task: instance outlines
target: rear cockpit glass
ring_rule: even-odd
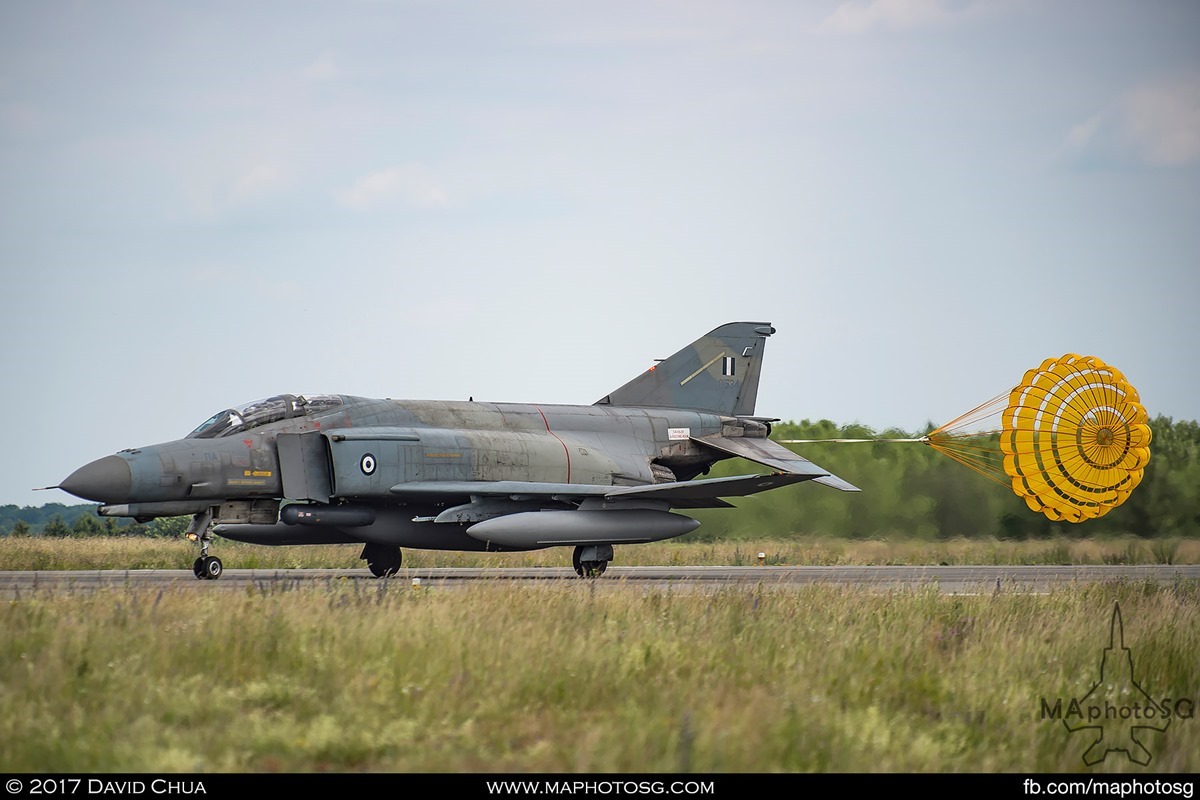
[[[278,395],[244,404],[240,407],[224,410],[214,415],[191,432],[186,438],[217,438],[243,432],[268,423],[296,417],[314,415],[342,405],[341,396],[319,394],[315,395]]]

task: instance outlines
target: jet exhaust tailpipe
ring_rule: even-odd
[[[478,540],[516,548],[531,548],[561,545],[632,543],[654,541],[680,536],[697,528],[701,524],[695,519],[666,511],[642,509],[620,509],[616,510],[569,511],[549,510],[515,513],[475,523],[465,531],[468,535]]]

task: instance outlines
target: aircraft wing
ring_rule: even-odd
[[[515,500],[528,500],[556,498],[565,500],[592,497],[615,500],[636,498],[665,501],[677,508],[703,508],[732,507],[722,497],[744,496],[827,475],[815,467],[807,474],[792,472],[778,472],[766,475],[748,475],[635,486],[621,486],[510,481],[421,481],[398,484],[389,489],[391,494],[409,499],[442,500],[471,497],[504,497]]]
[[[722,497],[744,496],[815,478],[817,475],[780,472],[767,475],[748,475],[665,483],[630,487],[608,487],[612,490],[604,495],[606,499],[621,499],[638,498],[669,501],[674,507],[711,507],[706,504],[702,506],[686,506],[684,504],[718,499]]]
[[[859,488],[836,476],[778,443],[769,439],[715,437],[690,437],[693,442],[706,447],[792,474],[805,476],[817,483],[844,491],[860,491]]]

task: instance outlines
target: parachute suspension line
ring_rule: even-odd
[[[1001,430],[1001,413],[1008,401],[1011,389],[997,395],[956,418],[944,424],[928,434],[929,438],[968,435],[983,435],[997,433]]]
[[[928,441],[928,437],[921,437],[917,438],[830,438],[808,439],[796,439],[776,440],[780,443],[797,443],[802,444],[821,443],[925,443]]]
[[[998,441],[1002,428],[1002,413],[1011,392],[1007,391],[990,399],[927,434],[928,444],[936,450],[985,477],[1007,487],[1011,482],[1004,472],[1002,455],[999,451]]]
[[[1003,466],[1003,457],[996,451],[994,443],[990,445],[984,444],[977,445],[949,440],[934,441],[931,437],[929,443],[933,448],[977,473],[1003,486],[1009,487],[1011,481],[1005,474]]]

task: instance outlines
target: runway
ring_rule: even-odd
[[[811,584],[846,585],[881,590],[932,586],[945,593],[978,593],[988,591],[1044,592],[1073,584],[1116,581],[1167,584],[1183,580],[1200,580],[1200,565],[1151,565],[1119,566],[1081,565],[1077,566],[783,566],[611,567],[603,576],[585,581],[568,568],[448,568],[402,569],[393,577],[377,580],[365,569],[226,570],[218,581],[197,580],[190,570],[0,571],[0,598],[15,599],[41,591],[93,591],[100,588],[169,587],[200,591],[245,590],[251,586],[299,587],[349,582],[377,586],[386,581],[390,585],[455,588],[488,581],[533,584],[549,582],[588,584],[604,589],[622,587],[668,587],[689,588],[762,585],[785,588]]]

